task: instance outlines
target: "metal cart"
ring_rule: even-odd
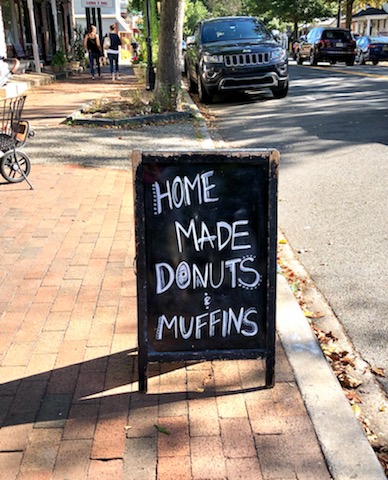
[[[22,150],[28,138],[34,135],[30,128],[29,122],[21,119],[26,96],[22,95],[6,99],[0,103],[0,173],[8,183],[18,183],[26,180],[32,190],[33,186],[27,178],[31,169],[31,163],[27,154]]]

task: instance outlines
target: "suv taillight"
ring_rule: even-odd
[[[323,48],[327,46],[330,46],[330,41],[326,39],[323,39],[319,41],[318,46],[319,48]]]
[[[376,45],[374,44],[369,44],[368,47],[368,49],[372,49],[376,48]]]

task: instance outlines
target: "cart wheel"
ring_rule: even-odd
[[[0,169],[1,175],[10,183],[18,183],[23,181],[30,173],[31,165],[29,157],[23,152],[17,150],[14,152],[10,152],[4,155],[1,160]]]

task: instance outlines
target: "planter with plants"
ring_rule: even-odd
[[[64,70],[68,62],[65,54],[62,50],[58,50],[53,56],[51,61],[51,65],[54,72],[56,73],[60,72]]]
[[[139,82],[144,82],[146,77],[146,74],[147,64],[144,60],[142,54],[141,53],[137,55],[139,56],[133,56],[132,61],[132,67],[136,77]]]
[[[70,65],[71,69],[77,70],[81,68],[81,67],[85,67],[85,49],[83,43],[84,32],[83,27],[77,24],[75,30],[75,34],[74,43],[68,56],[69,57]]]

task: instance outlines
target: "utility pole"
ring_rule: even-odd
[[[32,46],[36,73],[41,73],[40,61],[39,50],[37,39],[35,20],[34,13],[33,1],[31,0],[27,0],[27,3],[29,15],[30,25],[32,41]],[[55,16],[56,12],[54,12]]]

